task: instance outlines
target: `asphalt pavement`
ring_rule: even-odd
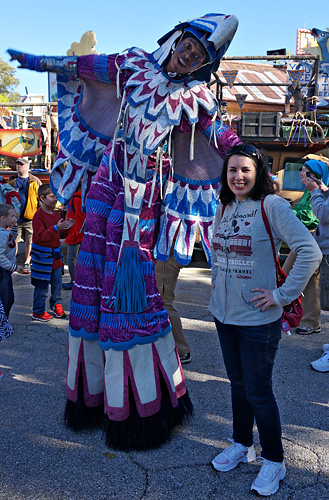
[[[207,309],[210,287],[210,272],[204,261],[195,261],[192,266],[182,270],[177,287],[176,302],[191,349],[192,362],[184,367],[186,382],[194,407],[194,416],[174,432],[171,441],[158,449],[146,452],[120,452],[107,449],[101,429],[75,433],[65,427],[63,421],[68,335],[68,319],[54,319],[47,323],[34,322],[31,318],[33,289],[29,275],[13,275],[16,300],[11,313],[11,321],[15,332],[13,336],[0,343],[0,367],[4,374],[0,387],[0,500],[203,500],[207,499],[228,500],[251,499],[250,487],[261,466],[254,464],[241,464],[234,470],[224,473],[215,472],[210,463],[213,457],[230,444],[232,417],[230,402],[230,390],[212,317]],[[329,404],[328,400],[329,373],[317,373],[310,368],[310,362],[320,357],[322,344],[329,341],[329,313],[323,313],[321,333],[307,336],[283,335],[274,370],[274,387],[281,414],[287,474],[277,494],[272,497],[278,500],[329,500]],[[68,312],[71,292],[63,291],[63,307]],[[261,453],[256,428],[255,441],[256,453]],[[70,281],[67,272],[63,282]]]

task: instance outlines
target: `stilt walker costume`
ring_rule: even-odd
[[[109,446],[121,449],[145,449],[157,446],[169,439],[171,429],[192,411],[168,316],[156,287],[154,258],[166,260],[176,233],[175,259],[185,265],[191,258],[197,226],[200,230],[205,250],[208,256],[212,223],[217,203],[215,195],[226,151],[240,140],[223,124],[217,114],[217,102],[205,83],[210,81],[212,71],[216,70],[235,33],[238,23],[236,17],[219,14],[208,14],[198,19],[180,24],[159,41],[159,49],[150,54],[134,47],[122,55],[67,57],[38,57],[9,50],[10,55],[28,69],[58,72],[59,120],[61,149],[50,177],[51,188],[64,204],[70,200],[81,179],[86,209],[86,227],[76,267],[71,301],[66,420],[68,425],[77,429],[93,421],[100,409],[106,416],[106,439]],[[197,70],[186,73],[185,69],[191,62],[184,48],[191,37],[204,52],[204,64],[196,66]],[[168,71],[176,65],[183,71]]]

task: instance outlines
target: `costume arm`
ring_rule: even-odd
[[[228,150],[233,146],[237,145],[241,143],[241,141],[237,135],[226,125],[221,122],[218,118],[213,123],[210,117],[203,112],[200,112],[200,124],[203,129],[203,133],[217,151],[224,160]]]
[[[116,84],[116,77],[119,68],[126,56],[122,55],[102,55],[70,56],[38,56],[9,49],[8,50],[12,60],[17,60],[20,64],[19,68],[24,68],[40,72],[52,72],[61,74],[70,77],[80,77],[105,82],[111,84]]]
[[[218,152],[223,159],[224,159],[227,153],[230,148],[236,145],[241,144],[241,140],[239,138],[228,126],[224,124],[217,118],[214,123],[212,121],[209,116],[205,117],[204,113],[200,112],[201,117],[200,124],[203,129],[204,127],[204,134],[213,146]],[[278,177],[270,172],[269,171],[269,175],[274,183],[278,181]],[[277,193],[281,188],[277,183]]]
[[[19,68],[24,68],[40,72],[50,72],[59,73],[71,77],[77,77],[77,56],[37,56],[9,49],[8,52],[11,57],[11,61],[16,60],[20,63]]]
[[[107,83],[116,85],[117,79],[117,73],[122,63],[127,56],[115,54],[113,55],[87,55],[78,57],[77,68],[78,76],[82,78],[86,78]]]

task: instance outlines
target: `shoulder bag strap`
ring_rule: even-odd
[[[278,274],[279,276],[278,269],[278,260],[276,254],[272,233],[268,220],[265,210],[264,206],[265,198],[267,197],[264,197],[261,202],[261,208],[262,216],[265,227],[270,239],[272,248],[273,256],[276,268],[276,273],[277,279],[278,281]]]
[[[222,218],[226,207],[227,206],[223,204],[222,207],[221,214],[221,218]]]

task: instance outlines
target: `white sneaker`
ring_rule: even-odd
[[[315,361],[311,363],[312,368],[317,371],[322,372],[328,372],[329,370],[329,351],[325,351],[322,356],[322,357]]]
[[[323,344],[322,349],[323,352],[328,352],[329,350],[329,344]]]
[[[224,472],[231,470],[237,466],[241,462],[245,463],[250,462],[255,460],[256,456],[255,450],[253,444],[251,447],[247,447],[239,443],[234,442],[233,440],[229,439],[233,444],[227,448],[213,459],[212,464],[215,469],[219,471]]]
[[[286,470],[284,462],[273,462],[268,460],[261,457],[258,457],[264,462],[258,475],[255,479],[252,484],[251,489],[257,491],[259,495],[265,496],[269,496],[277,492],[279,488],[279,482],[284,478],[286,474]]]

